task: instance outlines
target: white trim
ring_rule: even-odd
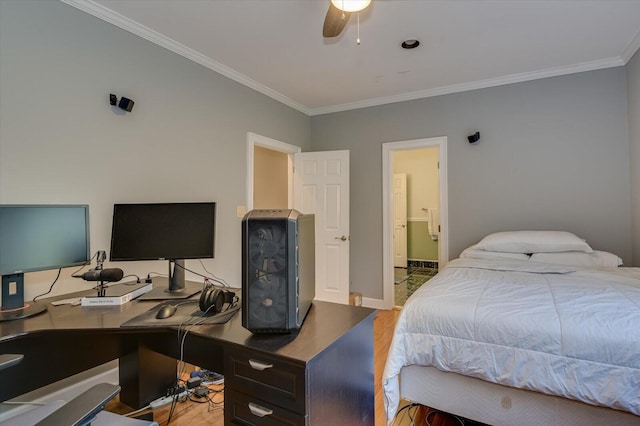
[[[386,310],[391,309],[386,306],[384,299],[375,299],[363,297],[362,300],[362,306],[364,307],[376,309]]]
[[[311,110],[305,106],[282,94],[212,59],[195,50],[188,47],[162,34],[101,5],[92,0],[59,0],[62,2],[116,26],[188,59],[263,94],[305,114],[310,115]]]
[[[640,47],[640,31],[639,29],[626,47],[621,56],[621,58],[625,65],[633,57],[635,53]]]
[[[382,306],[378,309],[391,309],[393,305],[393,291],[394,277],[392,249],[391,243],[393,239],[393,228],[392,224],[393,208],[390,191],[392,187],[393,155],[395,151],[416,149],[430,147],[439,147],[439,188],[440,198],[439,202],[440,216],[439,258],[438,262],[439,268],[443,268],[448,262],[448,200],[447,177],[447,136],[394,142],[382,143],[382,167],[383,189],[382,197],[383,219],[383,295]]]
[[[143,25],[109,9],[91,0],[60,0],[60,1],[154,43],[263,94],[309,116],[319,115],[430,97],[539,79],[601,69],[624,66],[640,46],[640,35],[636,34],[620,57],[618,57],[537,71],[509,75],[496,78],[412,92],[386,97],[372,99],[355,102],[312,109],[190,48]]]
[[[391,96],[320,108],[312,109],[309,114],[312,116],[382,105],[386,104],[406,101],[474,90],[551,77],[596,70],[626,65],[621,57],[614,58],[543,70],[509,75],[496,78],[441,87]]]
[[[288,207],[292,209],[293,197],[293,163],[292,154],[301,152],[301,148],[297,146],[289,144],[257,134],[251,132],[247,132],[247,151],[246,155],[247,159],[246,184],[246,199],[247,211],[253,210],[253,201],[254,161],[254,146],[261,146],[276,151],[288,154],[289,158],[288,163]]]

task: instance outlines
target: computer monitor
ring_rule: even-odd
[[[46,305],[35,303],[24,303],[24,273],[84,265],[90,263],[89,218],[89,205],[0,205],[0,274],[2,278],[2,300],[0,310],[0,321],[18,319],[37,314],[46,310]]]
[[[191,203],[114,204],[110,256],[110,261],[169,260],[169,276],[167,288],[155,288],[139,298],[148,300],[163,299],[186,298],[200,291],[202,286],[196,286],[185,281],[184,259],[214,258],[215,250],[215,234],[216,202],[195,202]],[[161,281],[154,278],[154,282]]]

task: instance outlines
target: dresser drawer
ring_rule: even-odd
[[[305,368],[268,354],[245,351],[241,349],[230,349],[225,355],[225,387],[259,398],[270,403],[275,404],[301,414],[305,413]]]
[[[280,407],[261,400],[230,389],[226,388],[224,401],[225,407],[225,425],[256,425],[279,426],[288,425],[303,426],[307,425],[306,416],[292,412]]]

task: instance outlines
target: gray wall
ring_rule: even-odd
[[[632,210],[632,221],[631,228],[632,232],[633,262],[633,266],[640,266],[640,51],[637,51],[630,61],[626,64],[628,91],[630,158],[631,184]]]
[[[250,131],[308,149],[310,145],[310,118],[276,101],[149,42],[57,1],[3,1],[0,5],[0,203],[81,203],[90,205],[92,250],[109,250],[112,207],[115,202],[191,201],[212,200],[218,203],[216,259],[204,261],[209,270],[236,286],[240,286],[241,256],[240,219],[236,217],[236,205],[246,205],[246,133]],[[26,297],[30,298],[49,287],[56,274],[49,272],[27,274]],[[126,273],[166,272],[167,262],[120,262]],[[69,277],[73,270],[65,269],[53,294],[89,288],[89,284]],[[123,114],[108,104],[109,93],[132,98],[136,103],[131,113]],[[204,273],[198,261],[187,261],[187,266]]]
[[[633,240],[636,265],[640,264],[640,199],[634,199],[632,240],[631,192],[640,194],[639,54],[626,67],[554,78],[346,112],[309,117],[170,52],[60,2],[0,0],[0,203],[86,203],[91,205],[92,250],[108,250],[112,204],[118,202],[214,200],[218,202],[217,259],[204,261],[209,269],[238,286],[240,279],[240,219],[235,216],[237,205],[245,205],[246,132],[253,132],[312,150],[351,149],[351,288],[369,298],[382,298],[382,268],[381,143],[438,136],[449,137],[450,258],[489,232],[507,229],[566,229],[586,238],[595,248],[616,252],[630,265]],[[27,298],[47,289],[55,274],[46,272],[27,274]],[[133,112],[125,115],[107,104],[109,92],[136,100]],[[146,274],[150,269],[164,272],[166,265],[160,262],[117,264],[130,273]],[[88,288],[88,284],[71,279],[66,269],[54,293]],[[478,129],[483,135],[478,145],[470,146],[465,137]],[[199,263],[187,264],[199,270]]]
[[[387,105],[312,117],[311,124],[312,146],[314,150],[351,149],[351,290],[361,292],[365,297],[382,298],[382,164],[381,143],[440,136],[448,136],[448,170],[450,258],[455,258],[466,247],[478,241],[486,234],[497,231],[523,229],[557,229],[571,231],[584,238],[595,248],[618,253],[628,265],[631,261],[631,222],[627,93],[625,68],[620,67]],[[480,142],[470,146],[465,137],[478,130],[482,133]]]

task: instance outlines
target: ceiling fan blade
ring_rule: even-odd
[[[338,36],[342,32],[348,21],[351,14],[350,12],[344,12],[337,8],[330,1],[330,5],[326,15],[323,27],[323,36],[329,38]]]

